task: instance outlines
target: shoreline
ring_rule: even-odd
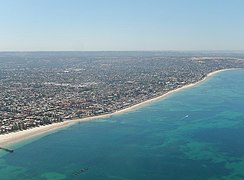
[[[16,143],[36,137],[56,130],[64,128],[77,123],[79,122],[83,122],[101,118],[107,118],[116,115],[131,111],[140,107],[144,106],[149,103],[165,98],[177,92],[197,85],[201,83],[207,79],[207,78],[224,71],[233,70],[237,70],[241,68],[231,68],[229,69],[224,69],[215,71],[210,73],[200,81],[177,88],[168,92],[157,97],[152,98],[131,106],[124,109],[119,110],[112,113],[95,116],[78,119],[75,119],[62,122],[33,128],[21,131],[14,132],[7,134],[0,135],[0,147],[4,147],[7,146],[7,147]]]

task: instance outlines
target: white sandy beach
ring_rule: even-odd
[[[151,99],[145,101],[132,106],[115,112],[114,113],[97,116],[84,118],[82,119],[78,119],[66,121],[60,123],[56,123],[48,125],[38,127],[22,131],[15,132],[7,134],[1,135],[0,136],[0,147],[5,147],[18,142],[32,138],[48,132],[49,132],[72,125],[78,122],[94,120],[94,119],[110,117],[112,115],[114,115],[124,113],[135,109],[145,105],[149,103],[166,97],[170,95],[183,89],[189,88],[198,84],[205,80],[205,79],[218,73],[223,71],[230,70],[237,70],[235,69],[222,69],[224,70],[219,70],[208,74],[204,79],[193,84],[186,85],[180,88],[171,91],[155,98]]]

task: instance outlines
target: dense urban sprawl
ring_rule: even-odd
[[[111,113],[163,94],[169,91],[198,81],[204,78],[209,73],[217,70],[229,68],[244,68],[244,57],[237,53],[233,54],[229,53],[222,54],[214,53],[209,54],[199,53],[155,52],[51,52],[15,53],[2,53],[0,55],[0,133],[2,134],[67,120]]]

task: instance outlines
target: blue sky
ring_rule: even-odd
[[[0,0],[0,51],[36,51],[51,50],[60,51],[64,50],[71,51],[100,51],[113,50],[117,51],[134,50],[244,50],[244,0]]]

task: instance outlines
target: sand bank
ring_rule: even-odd
[[[38,136],[42,134],[46,133],[75,124],[75,123],[85,121],[89,121],[94,119],[111,117],[109,116],[114,115],[115,115],[127,112],[135,109],[145,105],[149,103],[166,97],[174,93],[184,89],[192,87],[200,83],[205,80],[205,79],[218,73],[223,71],[230,70],[237,70],[235,69],[222,69],[224,70],[219,70],[208,74],[205,78],[193,84],[189,84],[184,86],[168,92],[162,95],[145,101],[132,106],[115,112],[114,113],[96,116],[79,119],[77,119],[66,121],[60,123],[56,123],[48,125],[38,127],[22,131],[14,132],[8,134],[0,135],[0,147],[8,146],[9,145],[25,140]]]

